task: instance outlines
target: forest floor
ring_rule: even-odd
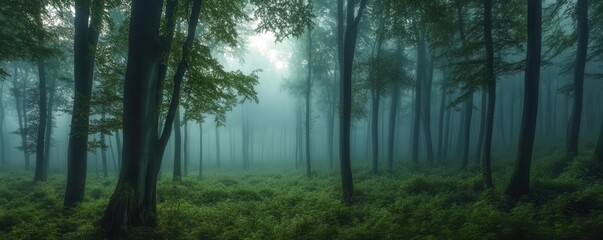
[[[159,226],[156,230],[138,232],[139,239],[600,239],[603,234],[603,167],[595,164],[584,155],[569,163],[562,161],[560,152],[554,150],[533,162],[531,194],[513,206],[504,197],[503,191],[512,169],[512,162],[494,162],[495,190],[484,189],[478,166],[464,171],[454,167],[401,166],[395,173],[386,173],[376,176],[361,168],[354,172],[355,201],[349,208],[340,201],[340,179],[335,171],[321,174],[311,179],[305,178],[303,171],[270,169],[249,172],[224,170],[210,173],[200,181],[195,177],[187,177],[178,183],[172,183],[168,173],[164,175],[158,186],[158,204]],[[54,174],[47,183],[32,185],[31,174],[0,172],[0,239],[100,239],[99,220],[110,195],[114,189],[115,179],[103,179],[89,177],[85,202],[72,211],[62,209],[65,176]]]

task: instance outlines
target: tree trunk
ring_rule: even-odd
[[[216,125],[215,131],[216,149],[216,163],[218,168],[222,167],[221,166],[220,149],[220,142],[219,133],[219,129]]]
[[[355,17],[355,0],[348,0],[347,9],[347,23],[345,27],[345,33],[342,40],[344,41],[339,43],[343,45],[343,49],[340,47],[343,51],[343,57],[341,58],[343,62],[341,77],[341,99],[342,113],[340,119],[340,150],[342,183],[343,193],[343,201],[347,204],[351,204],[353,195],[353,187],[351,165],[350,142],[352,95],[352,71],[358,28],[358,24],[366,6],[366,0],[361,0],[358,13]],[[338,29],[340,33],[343,31],[343,0],[338,0]]]
[[[603,120],[600,129],[599,137],[597,143],[594,156],[595,161],[599,162],[599,163],[603,164]]]
[[[371,131],[372,153],[372,174],[378,174],[379,154],[379,138],[378,129],[379,125],[378,122],[379,109],[380,95],[376,89],[372,89],[371,92],[372,105],[371,118],[371,122],[370,120],[371,128],[370,126]]]
[[[422,81],[425,85],[423,89],[422,95],[422,100],[423,106],[420,111],[422,115],[422,123],[424,132],[426,151],[427,161],[429,164],[433,164],[433,148],[431,130],[431,92],[433,72],[433,63],[428,63],[427,55],[426,36],[425,32],[421,30],[420,44],[420,48],[419,53],[423,55],[420,59],[422,67]]]
[[[494,73],[494,52],[492,34],[492,0],[484,0],[484,30],[486,54],[486,69],[488,85],[488,103],[485,124],[484,144],[483,148],[482,169],[484,177],[484,182],[487,187],[492,188],[493,184],[491,169],[491,150],[493,130],[496,95],[496,77]],[[482,101],[487,100],[482,97]],[[481,107],[485,107],[483,103]],[[482,109],[483,111],[487,109]]]
[[[182,177],[182,170],[181,161],[182,163],[181,155],[182,143],[181,145],[182,140],[181,135],[180,108],[177,108],[174,123],[174,154],[173,165],[174,163],[173,170],[173,181],[180,181]]]
[[[102,147],[104,148],[99,149],[101,150],[102,163],[103,167],[103,176],[104,178],[108,178],[108,168],[107,163],[106,148]],[[105,135],[101,130],[100,136],[100,140],[103,145],[105,145]],[[105,119],[105,115],[103,112],[102,117],[102,121],[106,120]]]
[[[184,126],[184,140],[183,147],[184,157],[183,161],[184,169],[184,176],[186,177],[188,174],[188,163],[189,159],[188,144],[188,121],[185,121]]]
[[[486,114],[487,110],[486,108],[487,104],[486,99],[487,101],[487,95],[486,90],[483,90],[481,96],[480,118],[480,127],[478,135],[478,139],[475,158],[477,164],[480,165],[482,160],[483,147],[484,135],[485,128]]]
[[[15,106],[17,113],[19,129],[19,133],[21,138],[23,149],[25,164],[25,169],[29,171],[30,165],[29,156],[29,152],[26,147],[28,142],[27,129],[26,108],[25,101],[24,96],[25,98],[25,89],[22,87],[26,86],[25,83],[21,84],[18,83],[17,75],[18,71],[17,65],[15,62],[14,66],[13,79],[13,94],[15,98]]]
[[[168,0],[166,8],[166,14],[168,34],[162,39],[159,33],[163,4],[161,0],[144,1],[140,0],[133,0],[130,25],[128,62],[126,72],[124,87],[124,114],[123,118],[124,134],[123,162],[116,189],[112,196],[101,220],[102,229],[105,238],[128,238],[125,228],[148,227],[153,227],[157,225],[156,212],[156,185],[162,159],[175,119],[180,97],[180,88],[187,64],[191,46],[194,39],[202,1],[197,0],[193,2],[188,23],[187,37],[182,46],[182,55],[173,78],[173,84],[172,96],[162,133],[158,133],[159,118],[157,108],[160,104],[162,91],[160,86],[164,76],[162,61],[168,55],[172,37],[168,32],[173,32],[175,11],[177,4],[177,0]]]
[[[47,107],[47,111],[46,128],[45,137],[44,162],[45,166],[44,166],[46,174],[48,174],[50,159],[50,149],[52,137],[53,123],[54,118],[53,115],[54,102],[56,91],[56,79],[52,78],[50,81],[49,94]]]
[[[44,156],[45,133],[47,113],[47,96],[46,92],[47,88],[46,83],[46,75],[45,64],[44,60],[40,60],[38,64],[39,84],[39,100],[38,104],[39,110],[39,119],[37,132],[36,149],[36,166],[35,171],[34,182],[43,181],[47,181],[47,169],[45,169],[46,164],[44,162],[45,157]]]
[[[390,110],[389,123],[389,128],[388,151],[388,156],[387,163],[389,172],[393,172],[394,148],[394,143],[396,131],[396,116],[398,107],[399,89],[399,83],[396,79],[392,83],[391,93],[392,95]],[[402,54],[399,51],[398,54]]]
[[[444,134],[442,146],[442,154],[440,158],[440,161],[446,161],[448,151],[449,143],[450,135],[451,137],[450,131],[450,127],[452,123],[451,118],[452,111],[446,108],[445,112],[446,114],[445,119]],[[449,98],[446,102],[450,102],[450,97],[447,98]]]
[[[538,0],[528,0],[528,33],[527,56],[527,62],[525,74],[525,83],[523,113],[518,145],[518,154],[514,171],[508,186],[506,192],[511,198],[516,199],[529,193],[529,185],[530,167],[534,142],[534,138],[537,118],[540,70],[541,54],[541,23],[542,1]]]
[[[121,171],[122,159],[123,159],[122,150],[122,145],[119,130],[116,130],[115,133],[117,152],[118,162],[117,169],[118,167],[118,172]]]
[[[96,48],[102,26],[101,11],[95,11],[91,15],[91,9],[104,9],[104,0],[92,0],[92,8],[90,5],[90,0],[75,0],[75,7],[76,14],[74,22],[75,31],[74,42],[74,78],[75,82],[74,95],[74,101],[69,138],[68,150],[67,179],[64,202],[64,206],[73,207],[84,199],[87,168],[88,134],[89,128],[90,105]],[[90,24],[87,22],[90,16]]]
[[[473,96],[474,86],[468,85],[468,93],[464,108],[464,117],[462,122],[463,126],[461,132],[462,130],[460,141],[462,151],[461,160],[462,161],[461,165],[462,169],[466,168],[468,164],[470,143],[471,130],[471,126],[473,107]],[[466,46],[466,41],[465,30],[462,5],[461,0],[457,0],[457,10],[459,29],[460,36],[461,40],[461,44],[463,48]],[[464,58],[467,60],[469,58]]]
[[[311,178],[311,173],[310,140],[310,131],[311,121],[310,123],[311,108],[310,104],[311,104],[310,98],[311,94],[312,70],[313,65],[312,52],[312,30],[308,25],[308,33],[307,37],[308,43],[308,69],[306,86],[305,97],[305,137],[306,143],[305,141],[306,147],[306,173],[308,178]]]
[[[442,82],[441,91],[440,105],[438,125],[438,137],[437,156],[437,160],[435,161],[442,162],[444,161],[443,146],[445,137],[444,130],[445,117],[448,113],[446,104],[447,92],[447,81],[448,77],[447,73],[444,73]]]
[[[201,179],[203,175],[202,173],[203,171],[203,143],[202,138],[203,140],[202,122],[199,122],[199,159],[199,163],[198,178]]]
[[[567,130],[566,147],[566,153],[568,158],[572,158],[578,156],[578,151],[580,127],[582,115],[584,80],[584,76],[588,44],[588,35],[589,31],[588,22],[588,0],[577,0],[576,5],[577,26],[578,38],[578,42],[574,73],[574,83],[573,81],[574,91],[573,106]]]
[[[413,164],[418,164],[419,160],[419,140],[421,117],[422,95],[422,85],[424,70],[422,66],[424,61],[425,53],[424,54],[425,48],[423,45],[425,43],[422,39],[422,34],[417,34],[418,39],[417,56],[417,69],[415,85],[414,99],[414,104],[413,115],[414,117],[413,122],[412,133],[411,160]]]
[[[5,116],[4,95],[4,82],[0,82],[0,162],[0,166],[5,167],[7,164],[6,159],[6,141],[5,134],[6,132],[4,131],[5,127]]]

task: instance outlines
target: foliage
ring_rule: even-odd
[[[584,157],[567,164],[562,173],[556,176],[545,175],[555,165],[550,163],[562,158],[559,152],[554,151],[535,160],[533,192],[511,209],[501,189],[490,190],[483,187],[478,168],[471,172],[441,168],[428,168],[404,166],[391,174],[375,176],[360,168],[355,172],[357,191],[354,205],[348,207],[339,200],[338,178],[336,173],[324,173],[308,181],[303,173],[289,170],[275,169],[244,173],[223,170],[209,174],[201,181],[195,178],[185,178],[182,182],[160,181],[158,185],[158,203],[159,225],[157,229],[130,229],[128,236],[133,239],[411,239],[595,239],[603,233],[603,189],[600,174],[589,171],[595,165]],[[64,176],[54,174],[47,183],[31,184],[29,174],[2,172],[0,179],[0,239],[100,239],[99,219],[116,180],[91,179],[87,186],[86,200],[73,210],[63,210],[60,200],[63,193]],[[494,182],[505,182],[512,166],[509,162],[495,162]]]

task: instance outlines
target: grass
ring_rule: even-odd
[[[356,169],[354,176],[356,193],[354,205],[346,206],[340,200],[340,179],[336,173],[322,173],[312,179],[307,179],[302,171],[269,169],[250,172],[237,171],[233,172],[221,171],[208,175],[201,181],[193,177],[185,177],[182,182],[173,183],[167,173],[158,184],[158,204],[159,226],[156,230],[134,229],[132,235],[144,239],[599,239],[603,234],[603,168],[582,156],[569,163],[555,157],[560,153],[553,152],[534,161],[531,194],[511,207],[502,192],[511,172],[511,164],[496,161],[494,175],[496,188],[492,190],[483,187],[479,168],[464,171],[439,167],[405,167],[392,174],[373,175],[365,169]],[[116,181],[90,178],[87,187],[86,201],[72,211],[62,209],[65,176],[55,174],[47,183],[31,184],[31,174],[3,172],[0,178],[0,239],[100,239],[99,219]]]

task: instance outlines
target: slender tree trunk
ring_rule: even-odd
[[[56,90],[56,79],[52,78],[50,80],[50,87],[48,88],[49,92],[47,108],[47,115],[46,126],[44,152],[44,161],[45,167],[44,165],[45,173],[48,175],[49,166],[50,162],[50,149],[52,137],[53,123],[54,118],[53,115],[54,102]]]
[[[106,148],[102,147],[104,148],[99,149],[101,150],[102,163],[103,167],[103,176],[104,178],[108,178],[108,168],[107,163]],[[105,134],[101,132],[100,135],[100,140],[103,145],[105,145]],[[101,117],[103,122],[105,119],[105,115],[104,112]]]
[[[47,88],[46,79],[46,71],[45,69],[46,65],[43,59],[38,63],[39,85],[38,84],[39,92],[39,100],[38,104],[39,110],[39,119],[37,132],[36,149],[36,167],[35,171],[34,182],[43,181],[47,181],[47,169],[45,169],[46,164],[44,162],[45,139],[47,111],[47,96],[46,92]]]
[[[433,63],[429,63],[427,58],[426,39],[425,32],[421,31],[422,36],[420,41],[422,41],[420,53],[423,54],[422,61],[422,80],[425,85],[422,94],[422,98],[423,106],[421,109],[424,134],[426,146],[426,151],[427,161],[429,164],[433,164],[433,144],[431,130],[431,92],[433,72]]]
[[[444,73],[441,89],[440,108],[439,112],[438,129],[438,140],[437,153],[437,157],[436,161],[443,162],[444,157],[443,150],[443,146],[445,137],[444,130],[445,117],[448,113],[446,104],[447,92],[447,81],[448,77],[447,73]]]
[[[418,164],[419,160],[419,139],[421,118],[422,94],[422,84],[424,73],[423,65],[425,56],[425,42],[421,33],[417,33],[418,40],[417,55],[417,70],[415,86],[414,99],[414,114],[412,133],[411,160],[413,164]]]
[[[395,137],[396,131],[396,116],[398,107],[399,89],[399,82],[395,80],[392,83],[391,93],[392,95],[390,110],[389,123],[389,128],[388,151],[388,156],[387,163],[389,172],[393,172],[394,150]],[[402,54],[399,51],[398,54]]]
[[[181,167],[182,159],[181,154],[182,144],[181,131],[180,112],[180,108],[177,108],[174,123],[174,155],[173,164],[174,162],[173,171],[173,181],[180,181],[182,177],[182,165]]]
[[[445,119],[444,134],[442,148],[442,154],[440,158],[440,161],[446,161],[448,151],[449,143],[450,135],[451,137],[450,131],[450,127],[452,123],[451,118],[452,110],[451,112],[449,109],[445,110],[446,114]],[[447,102],[450,102],[450,96],[448,96],[448,98]]]
[[[378,129],[379,125],[378,122],[379,109],[380,95],[376,89],[372,89],[371,92],[372,104],[371,119],[370,123],[371,125],[370,130],[371,130],[372,154],[372,174],[378,174],[379,154],[379,138]]]
[[[114,146],[112,142],[111,137],[108,137],[109,147],[111,151],[112,165],[113,163],[114,170],[117,174],[119,172],[118,167],[116,162],[116,158],[115,153]]]
[[[17,113],[19,129],[19,132],[21,139],[23,149],[25,164],[25,169],[29,171],[30,165],[29,156],[29,152],[26,147],[28,142],[27,131],[26,107],[24,98],[25,94],[25,90],[22,86],[26,86],[25,83],[19,84],[17,76],[18,70],[16,62],[14,65],[13,80],[13,94],[15,98],[15,106]],[[22,80],[25,81],[25,78]]]
[[[578,42],[575,66],[574,71],[574,91],[573,106],[567,131],[566,146],[566,153],[568,158],[572,158],[578,156],[578,151],[580,128],[582,113],[583,100],[584,80],[584,76],[588,45],[588,35],[589,31],[588,22],[588,0],[577,0],[576,5],[577,26],[578,38]]]
[[[310,104],[311,104],[310,98],[311,94],[312,70],[313,65],[312,52],[312,30],[308,26],[308,36],[307,34],[308,40],[308,70],[306,86],[305,107],[305,137],[306,143],[305,141],[306,147],[306,169],[307,177],[309,178],[311,177],[311,173],[310,140],[310,131],[311,121],[310,123],[311,108]]]
[[[220,151],[220,142],[219,133],[219,129],[216,125],[215,131],[216,149],[216,163],[218,168],[222,167],[221,166]]]
[[[7,160],[6,147],[6,140],[5,136],[6,132],[4,131],[5,127],[5,116],[4,95],[4,82],[0,82],[0,162],[0,166],[5,167],[7,165],[6,158]]]
[[[351,121],[352,99],[352,71],[358,28],[358,24],[366,6],[366,0],[361,0],[358,13],[355,17],[355,0],[348,0],[347,9],[347,23],[345,27],[345,33],[342,39],[343,48],[339,48],[343,55],[341,59],[343,62],[341,78],[341,99],[342,113],[340,117],[340,148],[341,168],[343,195],[343,200],[347,205],[351,204],[353,195],[353,186],[351,166],[351,156],[350,139]],[[343,33],[343,0],[338,0],[338,29],[339,33]]]
[[[491,169],[491,150],[493,130],[496,95],[496,77],[494,71],[494,52],[492,34],[492,0],[484,0],[484,30],[486,54],[486,67],[488,86],[488,101],[487,112],[485,122],[485,130],[483,152],[482,164],[481,164],[484,177],[484,182],[487,187],[492,188],[493,184]],[[486,100],[483,96],[482,101]],[[483,103],[481,107],[485,107]],[[483,111],[487,109],[482,109]]]
[[[202,122],[199,122],[199,163],[198,178],[201,179],[203,175],[203,140]]]
[[[84,199],[87,168],[88,134],[89,126],[90,106],[95,54],[100,32],[102,26],[101,11],[93,11],[91,15],[91,9],[104,9],[104,0],[92,0],[92,8],[90,5],[90,0],[75,0],[75,11],[76,11],[74,23],[75,30],[74,43],[74,77],[75,81],[74,96],[74,101],[69,138],[68,150],[67,179],[64,202],[64,206],[73,207]]]
[[[529,185],[530,167],[533,149],[538,107],[539,84],[540,72],[541,50],[541,31],[542,27],[541,23],[542,1],[538,0],[528,0],[528,33],[527,62],[525,74],[525,89],[522,122],[519,136],[518,153],[515,168],[506,192],[511,198],[516,199],[529,193]]]
[[[186,177],[188,174],[188,163],[189,159],[188,142],[188,121],[185,121],[184,126],[184,141],[183,145],[184,157],[183,161],[184,165],[184,176]]]
[[[462,146],[462,152],[461,159],[462,161],[461,168],[465,169],[468,165],[470,142],[471,130],[471,126],[473,107],[473,94],[474,88],[469,85],[467,90],[468,92],[467,99],[464,106],[464,118],[461,137],[462,136],[461,142]],[[462,5],[461,0],[457,0],[457,10],[459,29],[462,47],[466,47],[466,41],[465,30]]]
[[[478,165],[481,164],[482,158],[483,148],[484,134],[485,128],[486,114],[487,110],[486,108],[487,104],[486,99],[487,101],[487,95],[486,90],[483,90],[481,96],[480,118],[480,127],[478,135],[478,139],[475,158],[476,158],[476,162]]]

